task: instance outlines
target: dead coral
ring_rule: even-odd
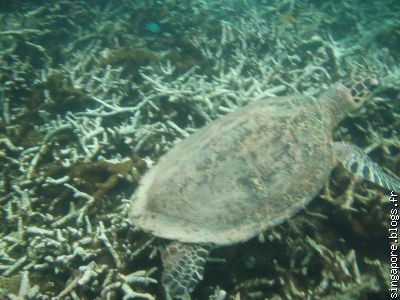
[[[43,98],[46,91],[48,91],[49,95],[48,101],[38,107],[52,113],[64,114],[69,111],[74,112],[85,110],[84,109],[93,106],[89,96],[85,92],[80,89],[75,88],[70,85],[63,75],[59,73],[55,73],[47,78],[44,82],[37,85],[33,88],[33,94],[39,97]]]
[[[126,47],[117,49],[102,60],[103,65],[110,65],[116,67],[122,67],[124,70],[124,75],[132,76],[134,80],[140,80],[141,78],[139,72],[140,68],[144,66],[150,66],[155,64],[158,60],[158,56],[152,52],[136,48],[124,48]]]
[[[80,189],[88,193],[92,196],[97,199],[101,198],[104,194],[113,189],[121,180],[125,180],[131,183],[137,183],[140,177],[140,173],[144,172],[145,163],[134,156],[133,158],[120,163],[112,163],[105,161],[98,161],[94,163],[78,163],[71,168],[68,174],[74,184]]]

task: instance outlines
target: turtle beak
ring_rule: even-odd
[[[366,80],[365,84],[368,88],[371,92],[372,91],[379,86],[379,80],[376,78],[370,78]]]

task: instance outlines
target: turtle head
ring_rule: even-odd
[[[349,113],[358,109],[370,98],[372,90],[378,85],[378,80],[372,76],[366,77],[366,76],[355,79],[343,81],[335,85],[330,89],[327,90],[320,98],[325,105],[325,107],[329,115],[329,122],[332,129],[336,127]]]
[[[348,89],[348,93],[347,102],[350,112],[358,109],[363,105],[365,101],[369,99],[373,90],[378,86],[378,80],[374,77],[369,76],[369,77],[364,76],[359,78],[353,79],[342,83]]]

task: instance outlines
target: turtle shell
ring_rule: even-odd
[[[300,97],[279,97],[256,101],[209,124],[178,144],[163,156],[160,160],[143,178],[139,187],[132,197],[130,217],[136,225],[160,237],[190,243],[211,243],[217,245],[228,245],[250,239],[269,227],[276,225],[292,216],[307,204],[320,190],[327,180],[336,161],[333,146],[331,126],[324,126],[330,122],[328,114],[314,97],[298,96]],[[330,97],[339,97],[338,93],[331,93]]]

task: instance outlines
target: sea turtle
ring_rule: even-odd
[[[138,226],[157,236],[172,241],[162,252],[163,270],[162,280],[168,299],[190,299],[190,294],[202,278],[207,255],[213,247],[233,244],[245,241],[293,216],[315,197],[329,178],[331,171],[339,161],[349,171],[388,189],[400,191],[400,182],[386,173],[368,158],[362,150],[348,143],[333,141],[332,132],[341,120],[351,111],[360,107],[367,97],[371,87],[377,83],[375,79],[364,79],[346,84],[338,83],[318,97],[308,96],[279,97],[255,101],[210,123],[174,147],[142,178],[140,186],[131,198],[130,219]]]

